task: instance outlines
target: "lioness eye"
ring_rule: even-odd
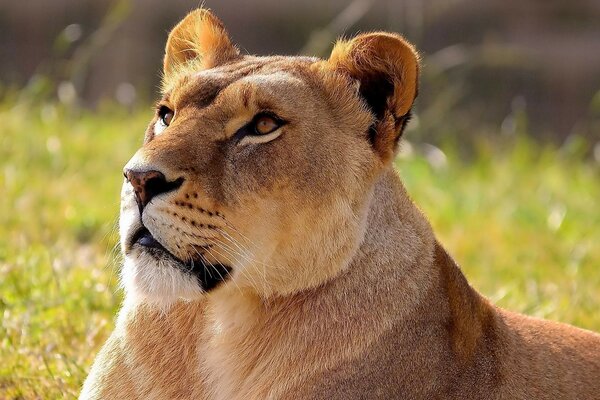
[[[255,120],[254,127],[255,134],[260,135],[265,135],[270,133],[274,131],[280,127],[281,123],[276,120],[272,117],[267,115],[262,115]]]
[[[287,124],[288,122],[271,113],[267,112],[261,112],[245,125],[238,130],[233,137],[233,138],[239,145],[267,143],[279,137],[282,133],[281,127]]]
[[[173,118],[174,114],[172,110],[165,106],[161,106],[159,110],[159,118],[161,122],[164,126],[169,126]]]

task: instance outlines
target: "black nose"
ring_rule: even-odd
[[[141,212],[145,206],[149,203],[154,196],[172,191],[180,187],[183,181],[183,177],[170,182],[166,180],[164,174],[159,171],[154,170],[148,171],[143,171],[125,170],[125,178],[130,182],[134,189],[137,202]]]

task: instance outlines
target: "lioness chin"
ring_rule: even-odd
[[[125,167],[120,222],[121,243],[125,259],[122,275],[126,296],[115,330],[97,357],[81,394],[82,399],[433,399],[600,399],[600,336],[581,329],[515,314],[496,308],[469,286],[456,264],[436,240],[427,221],[411,201],[391,165],[417,93],[418,57],[413,47],[397,34],[369,33],[336,44],[328,60],[303,57],[259,57],[242,55],[230,40],[220,21],[205,9],[193,11],[171,31],[165,48],[163,96],[146,132],[144,144]]]

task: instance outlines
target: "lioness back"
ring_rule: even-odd
[[[127,164],[121,198],[120,235],[124,260],[122,279],[126,295],[114,331],[96,359],[80,396],[84,399],[346,399],[375,398],[430,399],[593,399],[600,393],[600,335],[572,327],[499,310],[471,288],[459,268],[436,239],[427,220],[410,199],[392,165],[417,92],[419,61],[414,47],[397,34],[374,32],[336,43],[328,59],[277,56],[263,57],[243,55],[230,39],[221,22],[207,10],[199,9],[186,16],[169,34],[163,65],[163,91],[141,147]]]

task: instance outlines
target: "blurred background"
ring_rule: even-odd
[[[573,134],[598,141],[600,67],[600,1],[580,0],[573,2],[558,0],[508,2],[500,0],[419,0],[303,1],[255,0],[251,5],[241,1],[223,0],[206,3],[224,22],[234,39],[246,52],[254,54],[304,54],[325,57],[336,36],[377,29],[401,32],[421,50],[424,62],[420,107],[451,110],[462,135],[471,135],[473,124],[495,127],[501,125],[505,134],[514,130],[514,123],[507,116],[526,110],[529,133],[544,140],[562,141]],[[155,96],[166,33],[186,12],[195,7],[197,2],[186,0],[130,0],[118,2],[110,0],[83,1],[77,0],[25,0],[0,4],[0,58],[0,81],[4,89],[27,87],[48,96],[57,95],[61,101],[76,101],[83,106],[91,107],[108,98],[128,106],[135,101],[147,102]],[[428,129],[428,135],[448,134],[446,122],[438,121],[439,125]]]
[[[218,15],[243,51],[253,54],[300,54],[327,57],[336,38],[370,30],[400,31],[422,54],[421,86],[414,117],[407,130],[396,165],[411,195],[431,220],[435,232],[461,265],[473,286],[500,305],[515,310],[600,331],[600,211],[600,0],[523,0],[516,2],[497,0],[334,0],[328,1],[254,0],[206,0],[204,4]],[[75,398],[97,350],[111,332],[122,294],[118,286],[119,257],[117,224],[122,167],[139,146],[157,94],[164,46],[170,27],[201,3],[197,0],[38,0],[0,1],[0,290],[0,399]]]

